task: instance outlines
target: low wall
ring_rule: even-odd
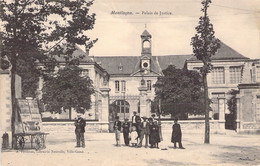
[[[204,133],[205,131],[205,120],[187,120],[183,121],[178,121],[178,122],[181,126],[182,133]],[[210,120],[210,133],[226,134],[225,133],[225,121],[214,120]],[[162,121],[162,131],[167,130],[172,130],[172,125],[175,123],[172,121]]]
[[[43,122],[42,129],[42,131],[50,133],[55,132],[74,132],[75,129],[74,122]],[[190,120],[186,120],[184,121],[179,121],[183,133],[204,133],[205,129],[204,120],[196,120],[188,121]],[[86,122],[86,129],[85,127],[86,132],[108,132],[108,127],[109,123],[93,122]],[[217,133],[224,134],[225,132],[225,121],[211,120],[210,123],[210,132],[213,133]],[[172,129],[173,121],[162,121],[162,131],[171,131]]]
[[[260,122],[237,122],[237,126],[238,126],[237,132],[240,134],[260,134]]]
[[[44,132],[50,133],[57,132],[74,132],[75,130],[74,122],[43,122],[42,125],[42,129],[40,129]],[[85,132],[108,132],[108,123],[96,122],[86,122]]]

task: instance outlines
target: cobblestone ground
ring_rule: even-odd
[[[183,144],[186,149],[173,149],[173,146],[170,142],[171,131],[167,131],[162,134],[164,139],[160,145],[160,149],[140,148],[134,148],[123,146],[123,137],[121,134],[121,139],[122,147],[115,147],[114,134],[112,133],[85,133],[86,148],[75,148],[75,137],[74,133],[50,133],[47,137],[46,148],[38,151],[34,150],[26,149],[22,151],[8,150],[3,150],[1,154],[1,164],[4,166],[15,166],[19,165],[24,166],[46,166],[44,165],[71,166],[79,165],[98,166],[106,165],[113,166],[132,165],[145,166],[164,165],[162,166],[173,165],[260,165],[260,135],[238,135],[232,132],[229,132],[225,135],[221,135],[211,134],[211,144],[203,144],[203,134],[183,134]]]

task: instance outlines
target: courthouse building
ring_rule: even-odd
[[[112,121],[115,114],[119,115],[121,120],[125,118],[129,118],[133,115],[133,111],[137,112],[142,116],[151,116],[151,103],[154,99],[155,93],[153,86],[156,82],[158,78],[163,76],[162,71],[168,67],[168,65],[173,65],[177,68],[186,68],[189,70],[198,70],[203,64],[192,55],[153,55],[152,50],[152,35],[146,30],[140,35],[141,51],[139,55],[127,56],[98,56],[92,57],[80,49],[80,48],[72,55],[76,57],[84,54],[85,58],[80,61],[79,67],[83,68],[82,75],[88,75],[92,81],[96,92],[92,96],[91,109],[87,110],[83,116],[91,124],[97,127],[95,129],[107,130],[109,122]],[[229,98],[228,92],[232,89],[240,90],[240,95],[237,96],[238,104],[237,127],[242,130],[259,129],[260,117],[260,59],[250,59],[240,54],[222,42],[221,46],[216,55],[212,56],[212,61],[213,69],[208,75],[209,96],[212,100],[210,116],[213,122],[217,122],[219,128],[225,128],[225,115],[231,113],[228,109],[227,102]],[[56,119],[60,121],[76,118],[76,112],[72,112],[70,116],[67,111],[60,114],[52,114],[48,112],[42,112],[43,119],[52,121]],[[65,63],[64,59],[59,58],[60,66]],[[43,84],[40,79],[39,88],[39,95]]]

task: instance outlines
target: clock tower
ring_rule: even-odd
[[[141,55],[141,68],[144,72],[145,73],[150,72],[151,56],[151,39],[152,37],[150,33],[146,30],[144,30],[144,31],[141,35],[141,46],[142,50]]]

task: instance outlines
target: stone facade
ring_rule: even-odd
[[[11,138],[12,133],[11,126],[12,108],[11,97],[11,75],[9,71],[7,70],[3,71],[0,71],[0,93],[1,91],[0,100],[0,115],[1,127],[1,137],[2,137],[4,133],[8,133],[9,137],[9,145],[11,145],[12,137]],[[16,98],[21,98],[21,80],[20,76],[16,75],[16,82],[15,86],[16,94]]]
[[[251,60],[245,63],[243,71],[242,83],[238,86],[239,90],[239,94],[237,97],[237,131],[240,133],[260,133],[260,60]]]
[[[142,116],[150,116],[151,112],[151,101],[153,101],[155,94],[153,86],[159,77],[163,76],[162,70],[166,69],[169,65],[173,65],[177,68],[186,68],[189,70],[198,70],[203,64],[191,55],[178,55],[154,56],[152,53],[152,36],[146,29],[141,35],[141,50],[140,55],[134,56],[117,56],[113,57],[109,56],[101,57],[98,56],[92,57],[87,56],[89,60],[80,62],[80,67],[86,70],[89,76],[93,81],[96,92],[92,97],[92,108],[86,111],[84,117],[88,120],[95,120],[98,122],[110,123],[112,125],[115,114],[119,115],[121,121],[125,118],[131,118],[133,111],[137,111]],[[208,75],[209,96],[213,102],[211,105],[212,111],[210,112],[211,122],[214,127],[212,128],[220,129],[221,133],[225,128],[225,115],[229,114],[230,112],[227,105],[227,101],[231,96],[227,93],[232,89],[238,90],[238,85],[244,82],[249,83],[255,77],[249,78],[245,76],[249,73],[245,71],[251,66],[248,62],[254,61],[240,54],[222,42],[221,41],[221,46],[217,53],[212,58],[213,69]],[[258,97],[252,101],[259,102]],[[107,74],[110,79],[105,79]],[[251,70],[253,75],[255,70]],[[117,108],[115,113],[113,108]],[[143,80],[143,85],[140,84]],[[257,91],[256,96],[259,94]],[[63,116],[62,114],[58,116]]]

